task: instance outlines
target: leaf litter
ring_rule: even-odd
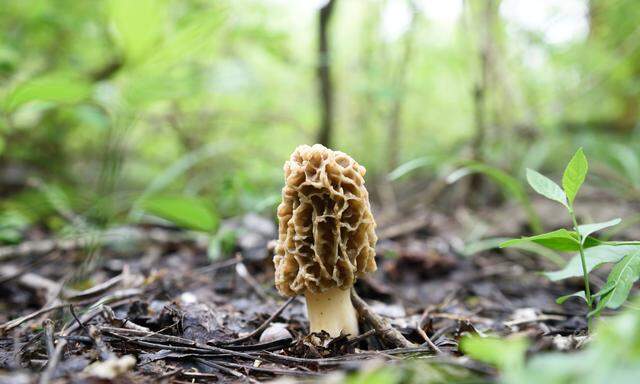
[[[494,377],[495,369],[465,357],[459,346],[464,335],[523,335],[533,340],[528,352],[578,349],[588,340],[584,306],[571,300],[560,306],[554,300],[564,292],[580,289],[579,278],[557,283],[527,271],[549,269],[548,260],[523,257],[513,250],[488,250],[469,257],[460,255],[450,222],[435,215],[422,221],[423,225],[402,227],[392,220],[381,225],[381,232],[390,234],[378,245],[379,271],[356,284],[363,303],[360,336],[351,340],[345,337],[331,339],[326,335],[309,335],[303,300],[281,298],[274,289],[271,256],[269,220],[255,216],[234,218],[220,225],[236,232],[232,252],[212,261],[207,254],[207,242],[181,231],[161,226],[147,225],[110,230],[127,236],[100,240],[100,255],[91,271],[79,277],[76,272],[87,249],[86,241],[29,240],[17,246],[0,248],[0,309],[0,382],[76,382],[90,378],[118,382],[142,382],[161,379],[165,382],[266,381],[285,376],[314,381],[328,374],[340,375],[355,370],[367,370],[374,360],[401,367],[415,360],[446,371],[445,377]],[[319,347],[311,336],[324,341]]]

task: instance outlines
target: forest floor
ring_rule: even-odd
[[[272,248],[276,233],[272,220],[252,214],[226,221],[223,225],[238,233],[233,254],[212,262],[207,255],[208,240],[163,226],[120,227],[103,233],[58,240],[34,227],[21,245],[0,247],[0,383],[60,382],[146,382],[152,379],[166,382],[265,381],[285,376],[311,381],[329,376],[337,380],[352,371],[417,360],[438,368],[433,374],[443,377],[495,379],[495,370],[465,357],[457,345],[464,334],[524,334],[534,341],[528,352],[577,349],[588,339],[584,305],[570,301],[561,306],[554,302],[557,297],[580,289],[580,279],[555,284],[536,272],[557,268],[544,258],[511,250],[490,250],[473,253],[459,239],[469,234],[465,223],[484,223],[482,237],[522,235],[525,230],[517,206],[479,211],[460,209],[448,214],[417,208],[409,215],[384,220],[379,227],[378,272],[358,281],[355,288],[377,317],[361,319],[361,336],[352,340],[341,337],[316,347],[309,339],[303,298],[281,298],[273,286]],[[386,319],[411,345],[400,346],[372,327],[372,320]],[[625,210],[616,203],[605,209],[600,197],[592,199],[611,218],[611,210]],[[553,212],[553,207],[536,200],[536,210]],[[544,223],[551,227],[563,224],[561,218],[555,223]]]

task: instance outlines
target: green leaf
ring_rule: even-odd
[[[604,287],[599,291],[596,293],[591,296],[593,297],[598,297],[603,296],[610,292],[612,289],[613,291],[614,286],[610,286],[608,287]]]
[[[510,247],[530,252],[545,258],[560,267],[565,265],[565,261],[557,252],[535,243],[529,241],[511,245]],[[472,242],[466,243],[462,253],[465,256],[469,257],[475,254],[492,249],[500,247],[501,244],[512,239],[499,237],[501,238],[492,238],[482,239]]]
[[[60,73],[47,75],[29,80],[19,85],[8,94],[4,101],[4,107],[6,112],[12,112],[22,105],[32,101],[42,101],[53,102],[63,104],[75,104],[87,98],[92,93],[92,86],[88,81],[77,76],[69,74]]]
[[[157,0],[138,0],[134,1],[124,0],[111,0],[109,10],[109,14],[110,20],[113,26],[114,39],[124,53],[124,55],[129,62],[139,62],[148,58],[150,54],[156,53],[152,50],[161,43],[163,32],[167,23],[167,17],[166,2]]]
[[[217,218],[202,201],[196,198],[188,197],[152,197],[144,200],[142,204],[142,209],[148,213],[172,222],[178,226],[189,229],[207,232],[214,230],[217,224]]]
[[[578,232],[581,234],[583,243],[587,239],[589,235],[597,231],[617,225],[621,222],[621,218],[617,218],[606,222],[595,223],[589,224],[585,224],[578,226]]]
[[[628,181],[637,187],[640,187],[640,157],[636,152],[636,151],[629,146],[615,143],[611,143],[606,146],[607,154],[612,157],[613,163],[617,163],[616,171],[620,171]]]
[[[512,240],[509,238],[497,237],[499,238],[487,238],[465,243],[465,247],[462,251],[462,254],[468,257],[478,253],[493,249],[498,247],[506,241]]]
[[[214,261],[221,259],[225,254],[230,254],[233,250],[236,244],[236,240],[237,234],[235,230],[221,228],[216,234],[210,237],[210,239],[207,252],[209,260]]]
[[[586,177],[588,170],[588,164],[586,156],[585,156],[582,148],[579,148],[568,164],[564,172],[562,180],[562,185],[566,194],[570,206],[571,206],[578,192]]]
[[[585,249],[585,256],[587,269],[588,273],[606,263],[614,263],[619,261],[627,255],[640,250],[640,246],[636,245],[625,245],[621,246],[605,245],[600,245]],[[583,274],[580,255],[576,253],[563,269],[556,271],[543,273],[546,277],[553,281],[574,277],[581,277]]]
[[[528,345],[527,339],[523,337],[515,337],[504,339],[489,337],[484,338],[476,336],[467,336],[461,340],[460,348],[463,352],[475,359],[495,366],[502,370],[511,370],[521,368],[524,364],[524,360]]]
[[[542,226],[539,218],[532,206],[530,199],[520,181],[502,170],[498,168],[479,162],[469,162],[466,166],[451,173],[446,180],[450,184],[468,175],[475,173],[480,173],[487,177],[497,184],[501,189],[502,193],[508,198],[512,198],[518,201],[526,212],[531,226],[536,233],[542,231]]]
[[[567,295],[562,296],[557,298],[556,301],[557,304],[562,304],[570,298],[575,297],[581,298],[586,302],[587,302],[586,298],[585,293],[584,291],[579,291],[574,293]]]
[[[543,175],[531,169],[527,169],[527,180],[532,188],[538,193],[550,199],[558,202],[568,208],[567,198],[565,194],[561,188],[555,182]]]
[[[509,247],[527,242],[533,242],[551,249],[562,251],[573,251],[579,249],[579,243],[575,232],[568,231],[565,229],[559,229],[551,232],[538,235],[505,241],[499,245],[502,248]]]
[[[162,172],[152,179],[135,203],[129,215],[133,221],[140,219],[140,207],[143,202],[151,196],[159,194],[177,179],[190,169],[204,161],[228,152],[236,146],[232,142],[220,140],[212,144],[205,145],[200,148],[186,154],[173,163]]]
[[[500,186],[506,196],[515,198],[519,200],[526,194],[520,182],[515,178],[500,169],[482,163],[472,162],[464,167],[453,172],[447,178],[447,183],[452,183],[465,176],[474,173],[480,173],[490,178]]]
[[[342,382],[345,384],[392,384],[404,382],[403,378],[404,376],[402,370],[395,367],[385,367],[383,364],[382,368],[371,370],[361,370],[357,371],[345,378]]]
[[[598,315],[605,307],[615,309],[621,306],[627,299],[634,282],[640,278],[640,250],[626,256],[612,268],[606,282],[601,291],[607,293],[599,294],[601,298],[596,308],[588,316]]]
[[[435,163],[435,159],[430,157],[422,157],[414,159],[402,164],[390,172],[387,176],[388,179],[393,181],[398,179],[414,170],[424,167],[431,166]]]

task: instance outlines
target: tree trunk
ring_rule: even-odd
[[[333,105],[333,86],[331,76],[331,62],[329,42],[328,36],[329,26],[336,0],[329,0],[319,11],[318,52],[317,74],[321,115],[317,142],[325,146],[329,147],[331,143],[333,127],[334,112]]]
[[[388,140],[388,153],[387,170],[391,171],[398,166],[399,159],[401,131],[402,108],[404,104],[406,91],[406,75],[408,71],[413,54],[414,37],[416,28],[418,13],[417,7],[412,0],[408,2],[412,12],[412,17],[409,28],[406,32],[401,60],[398,66],[394,82],[396,92],[394,102],[391,108],[389,123]]]

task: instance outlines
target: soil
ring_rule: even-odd
[[[268,381],[284,376],[313,381],[328,375],[339,376],[383,362],[400,366],[416,360],[453,369],[448,374],[492,380],[497,376],[492,368],[466,359],[458,348],[460,338],[467,334],[527,335],[533,342],[529,354],[547,350],[573,350],[587,342],[586,308],[577,301],[556,305],[555,298],[581,289],[580,279],[554,283],[534,272],[558,268],[547,259],[518,251],[493,249],[468,255],[460,238],[469,238],[468,222],[486,223],[478,237],[519,235],[527,230],[517,207],[504,206],[500,210],[459,208],[447,213],[436,213],[421,207],[404,216],[386,215],[379,227],[378,272],[358,281],[355,289],[378,319],[382,318],[410,344],[401,347],[374,328],[372,318],[361,318],[361,336],[355,339],[341,337],[331,340],[321,335],[308,336],[304,300],[281,298],[273,286],[272,252],[275,229],[272,219],[251,214],[225,221],[223,227],[237,234],[234,244],[218,260],[209,260],[206,238],[164,226],[152,224],[118,228],[102,235],[84,234],[77,240],[59,240],[34,227],[21,245],[0,248],[0,383],[150,382]],[[510,216],[513,222],[508,226],[498,218]],[[544,203],[536,202],[537,209],[544,210]]]

